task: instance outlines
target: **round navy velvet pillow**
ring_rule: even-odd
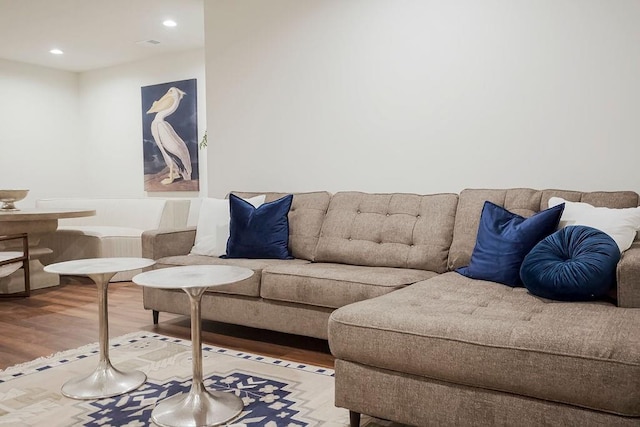
[[[605,296],[615,282],[616,267],[620,257],[620,251],[616,243],[609,235],[595,228],[584,226],[568,226],[550,235],[538,243],[525,258],[521,266],[520,275],[525,286],[532,294],[549,299],[570,301],[589,300]]]

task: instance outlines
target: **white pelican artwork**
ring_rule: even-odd
[[[175,112],[179,105],[181,100],[185,96],[185,92],[175,87],[171,87],[159,100],[154,101],[150,109],[146,112],[147,114],[156,113],[155,117],[151,124],[151,132],[156,143],[162,154],[164,160],[169,169],[169,176],[160,182],[165,185],[170,184],[180,177],[187,181],[191,180],[192,170],[190,154],[186,145],[182,138],[176,133],[171,124],[164,120],[165,118]]]

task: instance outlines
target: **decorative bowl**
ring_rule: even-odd
[[[2,202],[2,206],[0,207],[0,211],[16,211],[20,210],[15,207],[14,202],[22,200],[27,196],[29,190],[17,190],[13,189],[11,190],[0,190],[0,202]]]

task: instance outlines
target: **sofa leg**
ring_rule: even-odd
[[[153,324],[156,325],[158,324],[159,320],[159,311],[153,310],[152,312],[153,320]]]
[[[360,422],[361,414],[357,412],[351,411],[349,411],[350,421],[350,427],[358,427],[360,426]]]

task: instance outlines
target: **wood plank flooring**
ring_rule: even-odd
[[[94,342],[98,341],[98,324],[97,293],[95,285],[87,278],[63,276],[59,287],[32,291],[31,298],[0,298],[0,369]],[[323,340],[219,323],[205,320],[203,324],[203,343],[326,367],[333,368],[334,359],[329,352],[328,343]],[[113,337],[140,330],[150,331],[183,339],[190,339],[190,321],[188,317],[161,313],[159,325],[153,325],[151,312],[142,308],[142,288],[130,282],[109,284],[108,299],[109,336]]]

